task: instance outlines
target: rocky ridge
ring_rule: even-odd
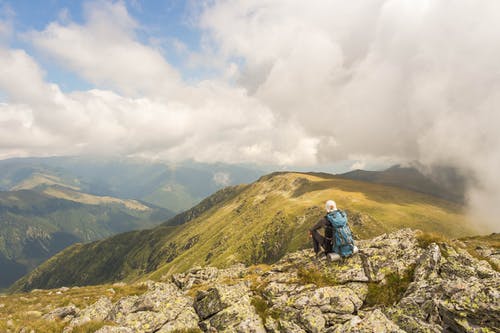
[[[420,232],[408,229],[403,229],[396,232],[382,235],[370,240],[358,242],[360,253],[343,261],[330,263],[325,259],[316,259],[310,249],[289,254],[273,265],[261,265],[246,267],[240,264],[224,269],[209,267],[196,267],[184,273],[165,277],[159,282],[147,281],[147,292],[141,295],[124,297],[114,303],[104,296],[88,308],[79,309],[72,305],[50,311],[43,316],[48,320],[64,320],[67,324],[64,332],[71,332],[74,328],[92,321],[107,322],[97,333],[172,332],[327,332],[331,333],[350,332],[500,332],[500,275],[487,261],[475,259],[457,243],[422,243]]]

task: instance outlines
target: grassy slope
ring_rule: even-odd
[[[105,296],[109,298],[114,302],[118,301],[120,298],[133,295],[141,295],[148,289],[144,284],[124,285],[119,285],[103,285],[79,288],[74,288],[65,291],[57,290],[44,290],[34,291],[30,293],[10,295],[0,295],[0,332],[20,332],[23,328],[27,332],[33,330],[37,332],[52,333],[57,333],[62,332],[67,323],[60,320],[46,320],[41,317],[42,313],[48,312],[49,310],[72,304],[80,308],[84,308],[96,302],[100,297]],[[93,321],[72,332],[94,332],[99,328],[109,323],[103,322],[96,326]],[[10,328],[8,324],[9,319],[11,323]]]
[[[88,245],[73,247],[45,263],[33,274],[19,281],[13,289],[17,290],[65,285],[75,285],[92,284],[123,279],[133,280],[139,277],[158,278],[163,275],[185,270],[195,265],[207,265],[226,266],[236,262],[254,263],[275,261],[286,252],[310,246],[307,231],[323,214],[323,203],[332,197],[342,209],[347,209],[350,215],[352,228],[359,237],[364,238],[408,226],[426,231],[441,233],[449,237],[460,237],[478,233],[468,228],[460,205],[424,194],[382,185],[356,181],[327,176],[292,173],[282,173],[264,177],[257,182],[233,191],[232,195],[225,195],[222,200],[214,200],[209,205],[210,198],[201,203],[202,209],[196,208],[184,215],[188,222],[176,227],[162,227],[146,231],[129,233]],[[220,192],[214,196],[221,196]]]
[[[335,199],[339,207],[349,211],[355,233],[361,238],[373,237],[375,235],[409,226],[427,231],[441,233],[449,237],[458,237],[477,232],[467,227],[467,223],[459,205],[427,195],[386,186],[343,179],[291,173],[266,177],[261,181],[252,185],[239,196],[231,200],[219,209],[208,212],[175,231],[168,238],[173,242],[185,241],[195,236],[200,236],[197,245],[183,252],[173,261],[164,265],[151,275],[152,277],[185,270],[195,264],[210,264],[222,267],[233,262],[242,261],[247,263],[272,262],[288,251],[310,246],[306,231],[323,215],[322,205],[329,198]]]
[[[0,288],[7,287],[17,279],[56,253],[70,245],[80,241],[91,241],[109,236],[121,232],[155,226],[169,217],[173,214],[161,208],[151,208],[134,201],[125,201],[113,198],[101,198],[84,194],[84,201],[79,197],[74,197],[69,200],[59,198],[29,190],[18,191],[0,192],[0,251],[1,257],[0,270],[10,273],[0,275]],[[64,189],[78,194],[72,190]]]

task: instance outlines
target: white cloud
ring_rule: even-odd
[[[60,64],[77,73],[98,87],[115,89],[122,93],[135,96],[152,95],[170,97],[178,93],[179,85],[179,73],[169,64],[165,60],[158,50],[137,41],[135,34],[137,24],[129,15],[125,6],[122,2],[115,2],[100,1],[87,3],[85,9],[86,22],[82,25],[70,22],[65,24],[54,22],[50,24],[42,31],[35,31],[28,34],[27,38],[32,41],[36,48],[56,59]]]
[[[216,185],[219,186],[227,186],[231,184],[231,178],[229,173],[225,172],[216,172],[213,176],[213,180]]]
[[[198,19],[203,33],[201,53],[186,55],[194,66],[212,66],[220,72],[220,78],[187,84],[154,46],[140,42],[136,35],[139,24],[130,16],[122,2],[97,1],[87,4],[84,24],[76,24],[66,17],[63,22],[53,22],[44,29],[26,34],[38,50],[94,85],[96,90],[63,94],[57,85],[45,82],[43,71],[32,57],[22,50],[0,49],[0,88],[7,96],[8,104],[0,104],[0,155],[19,154],[102,152],[151,155],[178,160],[189,158],[206,161],[278,163],[292,165],[332,161],[360,156],[368,163],[371,159],[418,160],[429,165],[442,164],[454,166],[474,175],[478,182],[470,193],[471,210],[483,216],[499,216],[498,206],[484,203],[500,202],[500,181],[495,172],[500,168],[500,141],[498,134],[500,96],[499,47],[498,41],[500,3],[496,1],[390,1],[318,1],[312,2],[281,0],[220,1],[202,5]]]
[[[366,162],[364,161],[356,161],[355,163],[351,165],[350,169],[353,170],[357,170],[364,169],[366,166]]]
[[[476,2],[472,1],[370,1],[358,2],[332,1],[316,2],[263,0],[250,2],[243,1],[218,1],[202,14],[200,22],[222,58],[238,57],[244,59],[240,82],[252,92],[252,96],[271,109],[278,119],[293,120],[300,124],[305,135],[318,139],[316,157],[323,161],[341,159],[354,155],[362,155],[368,158],[395,157],[404,160],[419,160],[429,164],[452,165],[474,175],[478,181],[470,193],[473,213],[490,210],[481,216],[497,216],[500,212],[498,205],[478,206],[478,202],[500,202],[500,182],[495,174],[500,167],[500,145],[498,133],[500,73],[497,60],[500,56],[496,33],[500,28],[498,17],[500,3],[493,1]]]

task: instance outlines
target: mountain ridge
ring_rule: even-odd
[[[108,196],[124,199],[131,199],[144,201],[177,212],[181,212],[190,208],[209,195],[223,187],[253,181],[259,177],[263,172],[251,166],[222,164],[221,163],[207,164],[192,162],[175,163],[157,162],[142,159],[126,158],[80,156],[64,157],[33,158],[20,158],[0,160],[0,190],[11,190],[17,187],[33,188],[39,185],[59,185],[97,196]]]
[[[435,168],[430,170],[427,175],[421,172],[417,166],[412,166],[404,167],[399,165],[395,165],[384,170],[378,171],[355,170],[337,175],[336,176],[343,178],[363,181],[398,187],[431,195],[462,204],[465,202],[465,193],[466,179],[455,170],[443,168]]]
[[[66,285],[83,285],[123,280],[132,280],[144,277],[158,278],[163,275],[183,271],[194,265],[213,265],[222,267],[240,261],[250,264],[262,262],[272,263],[288,252],[308,246],[307,230],[322,214],[325,199],[335,198],[340,207],[348,211],[352,227],[359,237],[364,238],[408,226],[458,237],[474,234],[464,215],[460,213],[462,207],[458,204],[428,195],[388,186],[345,179],[332,175],[324,176],[287,172],[263,176],[257,182],[217,193],[219,198],[207,198],[205,203],[173,219],[182,224],[172,227],[161,226],[150,230],[131,232],[90,244],[70,248],[37,268],[34,272],[16,283],[12,290],[25,290]],[[92,262],[97,254],[119,248],[117,256],[111,254],[99,262]],[[81,263],[71,262],[70,258],[79,258]]]

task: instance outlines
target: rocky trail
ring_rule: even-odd
[[[61,320],[67,323],[63,332],[70,332],[88,322],[106,322],[98,333],[169,332],[377,332],[500,332],[500,275],[487,261],[474,258],[456,241],[452,243],[423,241],[419,231],[404,229],[359,242],[360,253],[341,261],[332,263],[316,258],[310,249],[289,254],[273,265],[260,265],[248,267],[237,265],[225,269],[195,267],[186,273],[165,277],[159,282],[147,281],[147,292],[141,295],[124,297],[113,303],[108,297],[102,297],[91,306],[80,309],[72,305],[47,311],[43,316],[48,320]]]

